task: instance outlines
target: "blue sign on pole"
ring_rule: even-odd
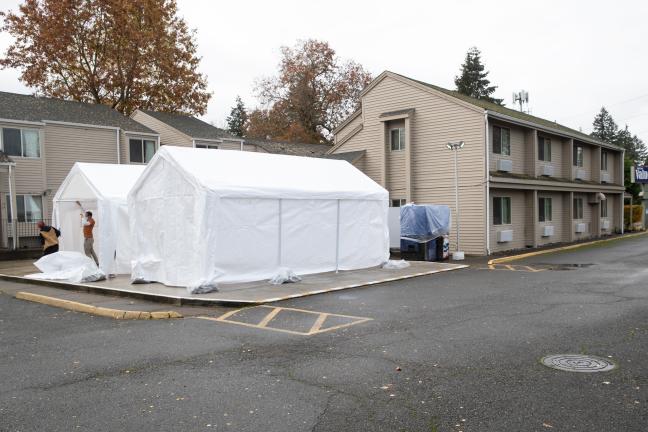
[[[637,166],[635,172],[635,182],[638,183],[642,183],[647,184],[648,182],[648,166]]]

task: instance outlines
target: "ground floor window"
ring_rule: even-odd
[[[156,143],[154,140],[140,139],[129,139],[130,162],[137,163],[148,163],[156,152]]]
[[[493,225],[502,225],[511,224],[511,197],[493,197]]]
[[[607,218],[608,216],[608,211],[607,200],[601,200],[600,205],[601,206],[600,213],[601,218]]]
[[[573,205],[573,218],[579,220],[579,219],[583,219],[583,198],[574,198]]]
[[[401,207],[405,205],[406,205],[406,199],[402,198],[400,199],[392,199],[391,202],[391,206],[394,207]]]
[[[16,195],[17,218],[18,222],[36,222],[42,220],[43,216],[42,208],[42,197],[39,195]],[[7,210],[8,219],[12,221],[11,204],[11,196],[6,194]]]
[[[539,222],[545,222],[552,221],[552,198],[540,197],[539,200]]]

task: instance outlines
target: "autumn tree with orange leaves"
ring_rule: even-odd
[[[246,132],[249,137],[308,143],[331,143],[333,129],[356,109],[360,92],[371,81],[371,75],[359,64],[351,60],[341,61],[327,42],[312,40],[301,41],[294,47],[281,47],[282,57],[277,76],[260,80],[257,85],[256,94],[264,107],[250,112],[248,127]]]
[[[206,78],[197,71],[200,59],[197,55],[193,31],[189,30],[185,21],[177,16],[176,0],[25,0],[19,7],[19,12],[5,12],[0,14],[3,19],[2,31],[8,32],[14,39],[0,62],[2,68],[17,68],[21,74],[20,80],[43,95],[71,100],[107,105],[127,115],[137,108],[191,114],[204,114],[211,95],[207,92]]]

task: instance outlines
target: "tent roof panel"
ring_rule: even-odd
[[[367,176],[346,161],[251,152],[205,149],[198,149],[164,146],[159,151],[150,164],[157,163],[160,158],[174,164],[206,189],[214,191],[220,196],[301,199],[387,199],[388,192]]]
[[[73,167],[63,183],[59,191],[56,193],[55,200],[76,199],[88,199],[92,197],[78,195],[86,195],[94,191],[93,198],[111,198],[126,199],[129,192],[145,169],[144,165],[109,164],[93,163],[85,163],[77,162]]]

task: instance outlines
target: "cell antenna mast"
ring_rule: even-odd
[[[515,103],[519,104],[520,110],[522,112],[528,112],[528,108],[529,96],[528,92],[524,90],[519,91],[521,92],[514,92],[512,97],[514,105]],[[525,103],[527,106],[527,111],[525,111],[524,106]]]

